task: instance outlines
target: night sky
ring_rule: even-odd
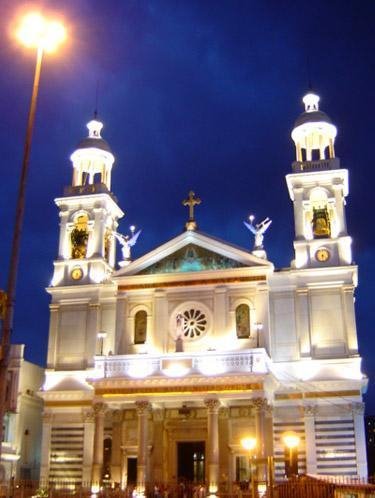
[[[196,212],[200,230],[249,249],[253,239],[241,222],[252,212],[259,221],[268,215],[274,221],[265,238],[266,251],[276,268],[288,267],[293,256],[293,211],[284,180],[296,155],[290,133],[295,119],[303,110],[301,99],[311,81],[313,89],[321,96],[321,107],[338,127],[336,154],[350,174],[350,194],[347,204],[348,231],[353,238],[354,259],[359,266],[359,285],[356,295],[358,333],[365,371],[371,379],[375,373],[373,326],[375,317],[373,298],[375,274],[374,194],[374,148],[375,4],[373,0],[302,1],[168,0],[53,0],[35,5],[65,18],[69,31],[69,41],[58,55],[45,56],[30,166],[15,315],[13,342],[25,342],[27,359],[44,365],[46,353],[49,315],[49,297],[44,288],[49,285],[58,243],[58,211],[53,201],[71,181],[72,168],[69,157],[79,140],[87,135],[86,123],[93,117],[98,86],[98,116],[104,123],[103,136],[110,144],[116,158],[111,186],[126,214],[118,230],[124,234],[132,223],[143,229],[133,255],[141,255],[182,232],[188,211],[180,204],[191,188],[203,199]],[[25,5],[15,0],[2,0],[0,8],[1,119],[0,124],[1,178],[0,187],[0,286],[5,288],[20,167],[34,64],[34,53],[18,46],[10,34],[13,20]],[[368,413],[375,413],[374,385],[366,396]]]

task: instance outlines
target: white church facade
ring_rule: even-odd
[[[311,93],[304,97],[305,110],[297,120],[292,133],[297,158],[285,179],[294,210],[295,232],[295,257],[288,269],[276,270],[263,248],[263,236],[270,222],[248,226],[255,236],[255,246],[251,252],[198,231],[193,209],[200,200],[191,192],[185,202],[190,211],[184,232],[136,260],[131,260],[131,248],[139,235],[133,231],[128,238],[117,233],[118,223],[124,214],[111,191],[111,171],[115,158],[101,134],[102,124],[95,119],[88,124],[89,134],[72,154],[73,182],[56,201],[60,218],[59,247],[51,285],[50,324],[46,379],[41,395],[44,401],[41,478],[49,481],[68,480],[75,484],[92,482],[95,488],[105,481],[125,486],[133,482],[141,494],[146,483],[176,483],[183,479],[206,482],[211,493],[230,487],[232,482],[248,478],[248,453],[240,444],[245,436],[257,440],[253,453],[261,461],[274,455],[275,478],[283,478],[285,471],[284,433],[292,432],[299,436],[298,467],[300,473],[365,477],[367,473],[362,395],[367,385],[358,351],[354,303],[357,269],[352,260],[351,241],[345,222],[345,198],[348,194],[348,171],[342,168],[334,150],[336,130],[329,117],[318,108],[319,97]],[[121,243],[123,260],[116,266],[116,240]]]

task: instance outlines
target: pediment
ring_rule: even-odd
[[[246,250],[220,240],[197,231],[187,231],[132,262],[126,267],[121,269],[114,274],[115,277],[130,275],[175,274],[181,273],[207,271],[211,270],[215,271],[238,268],[259,267],[266,269],[273,269],[273,265],[268,261],[255,256]]]

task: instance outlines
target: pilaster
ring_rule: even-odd
[[[111,416],[112,414],[112,444],[111,467],[111,479],[116,483],[121,483],[121,455],[122,433],[122,426],[123,414],[122,410],[113,410]]]
[[[145,400],[135,402],[138,419],[138,442],[137,465],[137,495],[143,496],[145,493],[146,485],[148,478],[147,472],[148,462],[148,415],[151,408],[151,404]]]
[[[48,483],[49,473],[50,456],[51,436],[52,428],[53,416],[52,412],[48,411],[44,411],[42,418],[42,431],[41,454],[40,479],[41,483],[42,482]]]
[[[356,451],[357,469],[357,473],[360,478],[367,478],[367,465],[366,446],[366,442],[364,422],[364,410],[365,406],[363,402],[352,403],[352,408],[354,428],[355,438]]]
[[[315,416],[317,412],[317,407],[313,405],[307,405],[303,407],[304,419],[305,442],[306,460],[306,468],[307,474],[317,474],[317,458],[316,447],[315,424]]]
[[[95,492],[99,489],[102,477],[103,457],[103,452],[104,422],[106,407],[105,403],[95,403],[93,407],[95,419],[95,427],[94,436],[93,455],[92,478],[92,491]]]
[[[219,478],[219,438],[218,415],[220,403],[217,399],[211,398],[204,401],[207,408],[207,420],[208,442],[207,467],[208,471],[208,490],[209,494],[216,494],[218,490]]]
[[[95,416],[94,411],[90,408],[91,409],[84,410],[82,414],[84,431],[83,442],[83,451],[82,474],[82,481],[85,485],[91,481],[92,473],[93,451],[95,423]]]

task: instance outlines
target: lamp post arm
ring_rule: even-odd
[[[26,186],[33,130],[34,126],[38,93],[43,55],[43,47],[38,47],[37,53],[33,85],[28,117],[21,172],[16,208],[15,220],[10,259],[7,287],[7,296],[5,312],[2,329],[0,367],[0,443],[3,438],[3,426],[2,422],[5,411],[5,403],[7,376],[7,372],[9,361],[11,341],[11,333],[13,328],[14,306],[14,302],[18,269],[21,237],[24,215]],[[0,444],[0,458],[1,456],[1,442]]]

